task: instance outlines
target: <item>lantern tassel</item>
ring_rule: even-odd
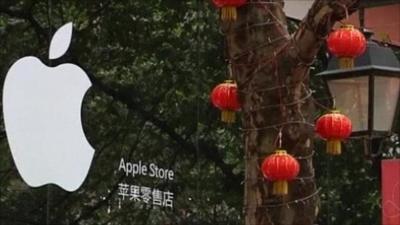
[[[341,141],[337,139],[332,139],[334,140],[328,140],[327,143],[327,153],[331,155],[340,155],[341,153]]]
[[[288,182],[284,180],[278,180],[280,181],[275,181],[273,184],[273,195],[287,195],[288,193]]]
[[[339,58],[339,68],[344,69],[349,69],[354,67],[354,59],[352,58],[345,57],[343,58]]]
[[[229,6],[227,6],[222,8],[221,17],[222,21],[235,21],[237,18],[237,11],[235,7]]]
[[[221,114],[221,120],[226,123],[234,123],[236,119],[236,116],[234,111],[227,110],[223,110]]]

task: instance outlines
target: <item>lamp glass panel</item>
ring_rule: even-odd
[[[358,131],[363,131],[368,130],[368,85],[369,81],[368,76],[363,77],[357,77],[334,80],[328,80],[328,85],[332,96],[335,100],[336,108],[351,119],[353,127],[353,132]]]
[[[390,131],[392,127],[393,121],[396,111],[397,103],[399,95],[400,83],[400,79],[396,77],[375,77],[374,86],[374,122],[373,126],[374,130],[381,131]]]

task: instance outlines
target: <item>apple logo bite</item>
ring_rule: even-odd
[[[81,186],[87,175],[94,155],[94,150],[87,140],[82,127],[81,116],[81,109],[84,96],[91,85],[89,78],[81,68],[73,64],[66,63],[55,67],[48,67],[35,57],[28,56],[20,59],[12,65],[7,74],[3,89],[3,109],[5,128],[10,149],[18,171],[25,182],[32,187],[37,187],[51,183],[59,186],[65,190],[71,192],[76,190]],[[56,59],[64,55],[70,45],[73,27],[72,23],[66,23],[54,35],[50,43],[49,54],[49,59]]]

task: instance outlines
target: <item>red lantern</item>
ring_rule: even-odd
[[[316,132],[323,138],[327,140],[327,153],[333,155],[341,155],[341,141],[347,138],[351,135],[352,131],[352,124],[350,119],[344,115],[339,113],[339,111],[332,111],[332,112],[324,115],[317,120],[316,125]]]
[[[222,111],[221,118],[222,121],[228,123],[233,123],[235,120],[235,111],[237,111],[240,109],[240,105],[238,101],[237,90],[237,85],[231,80],[226,80],[225,82],[218,85],[212,90],[211,97],[212,102],[214,106],[218,108]]]
[[[237,13],[236,8],[241,6],[245,4],[248,1],[246,0],[213,0],[213,3],[219,8],[221,8],[221,19],[224,21],[235,21],[237,18]]]
[[[345,25],[330,34],[327,40],[328,50],[339,59],[339,67],[344,69],[345,68],[350,68],[354,67],[354,58],[358,57],[364,53],[366,49],[366,39],[364,35],[360,31],[356,29],[351,25]]]
[[[300,166],[297,160],[286,152],[285,150],[276,150],[275,153],[269,156],[263,161],[261,169],[263,174],[265,178],[273,182],[273,195],[286,195],[288,192],[288,181],[292,180],[298,175],[300,170]]]

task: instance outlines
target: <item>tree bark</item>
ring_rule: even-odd
[[[359,0],[316,0],[297,31],[291,36],[288,31],[286,17],[283,11],[284,2],[280,0],[261,1],[254,0],[239,9],[237,22],[221,24],[226,36],[227,54],[232,65],[234,77],[238,85],[239,93],[242,106],[242,119],[245,147],[245,161],[246,165],[245,178],[245,192],[244,209],[246,225],[312,225],[318,213],[319,198],[314,177],[314,169],[312,159],[313,154],[314,120],[312,116],[313,108],[311,93],[309,89],[309,68],[325,38],[332,28],[335,22],[344,18],[357,9]],[[283,134],[282,147],[299,160],[301,167],[299,177],[290,183],[288,196],[282,197],[271,196],[271,183],[264,180],[260,170],[260,165],[265,157],[277,148],[277,137],[280,130]]]

